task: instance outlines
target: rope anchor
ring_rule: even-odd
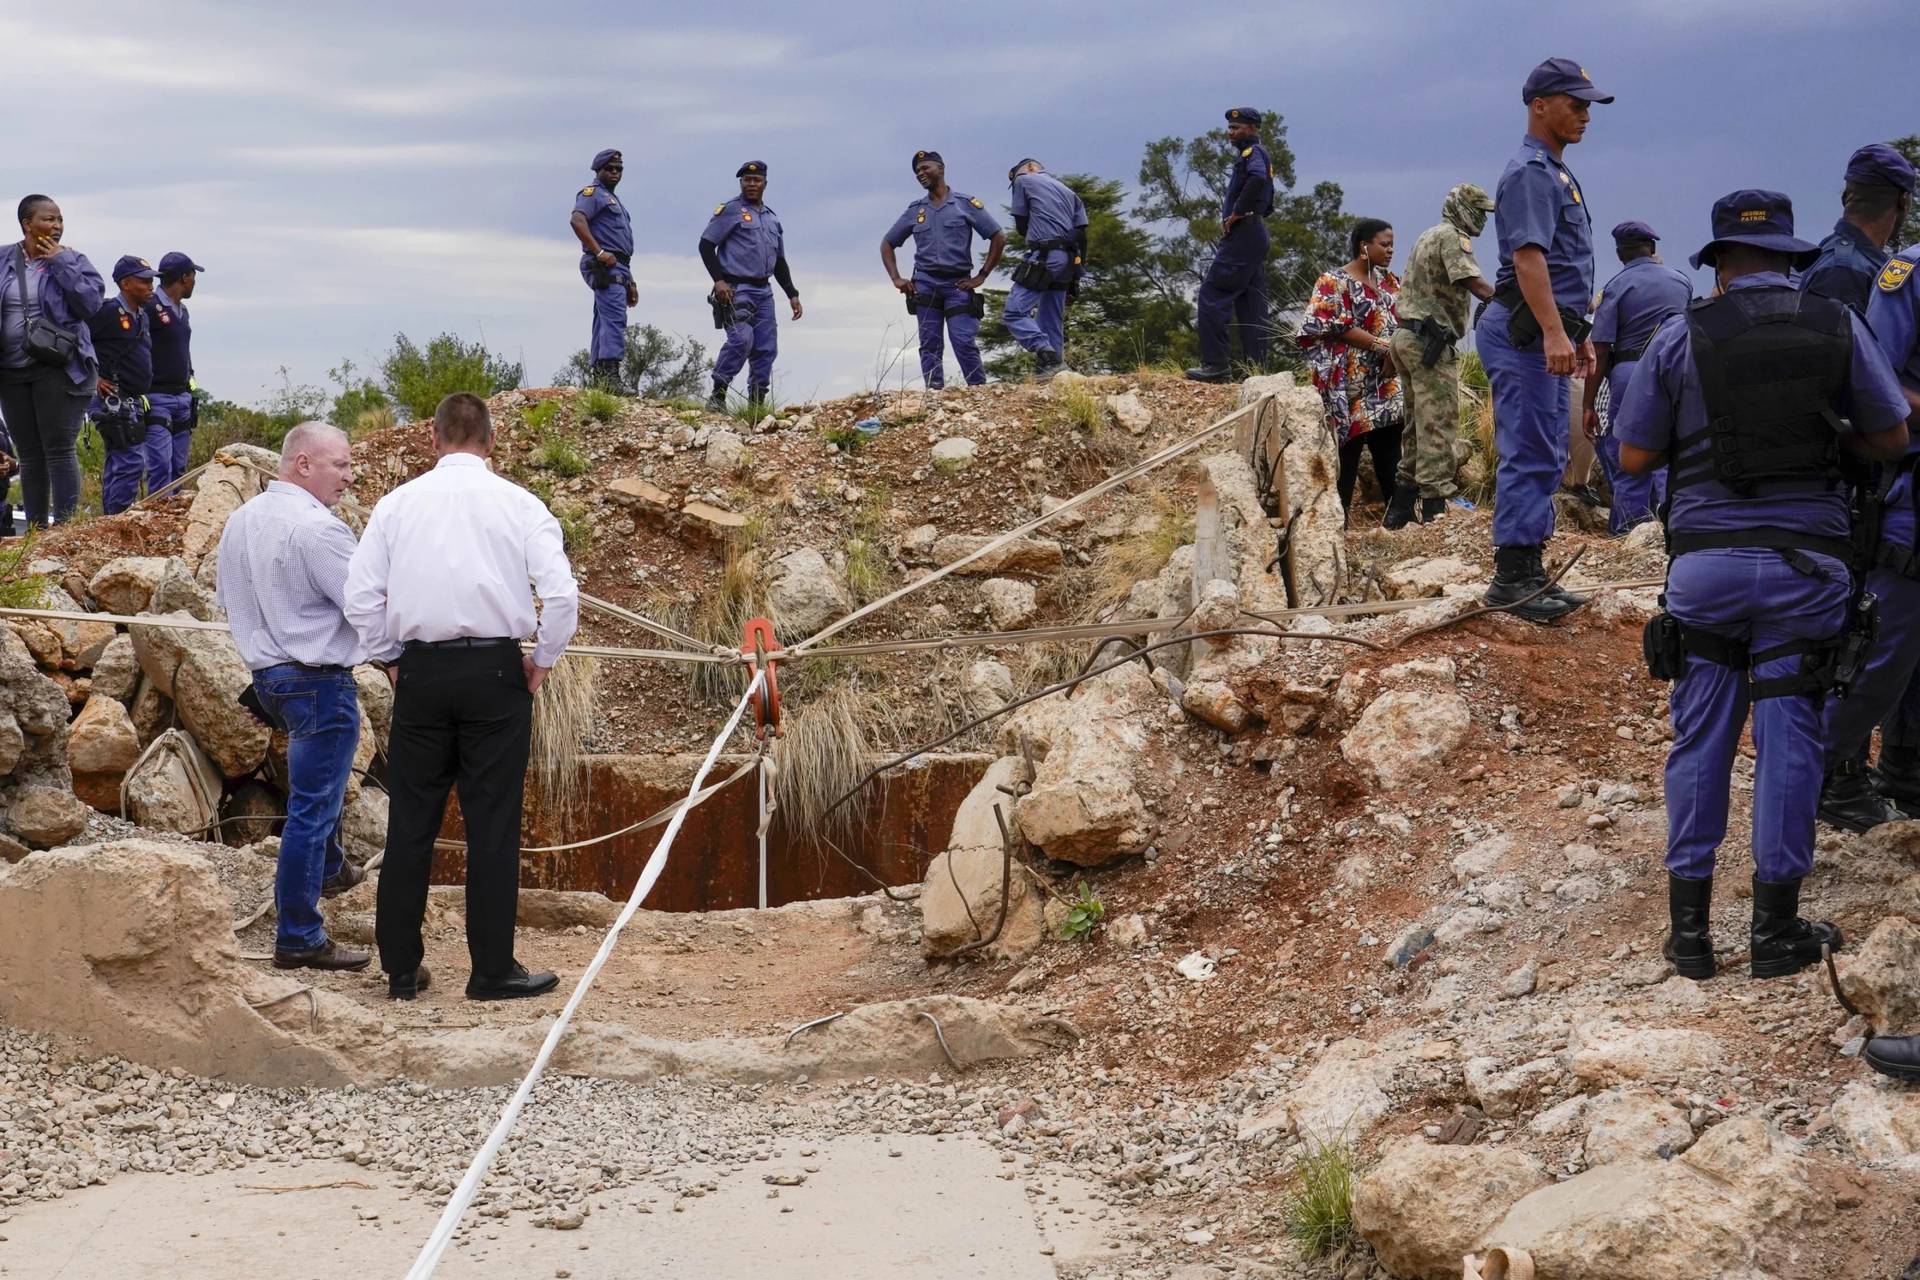
[[[781,721],[781,700],[777,678],[778,664],[786,655],[779,647],[772,621],[764,617],[755,617],[745,622],[740,653],[745,656],[749,677],[764,671],[765,679],[760,691],[753,695],[751,705],[757,722],[757,738],[762,742],[782,736]]]

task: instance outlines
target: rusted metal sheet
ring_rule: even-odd
[[[990,755],[927,756],[917,767],[897,769],[869,788],[863,820],[844,852],[893,885],[920,882],[932,857],[945,849],[959,804],[986,771]],[[758,893],[758,808],[755,776],[750,772],[688,814],[665,871],[644,905],[658,911],[705,911],[755,906]],[[522,843],[532,846],[566,843],[626,826],[670,805],[684,794],[699,760],[690,756],[592,756],[581,761],[588,776],[586,816],[563,831],[538,811],[531,793]],[[658,827],[577,850],[522,856],[521,885],[538,888],[591,890],[624,900],[665,828]],[[768,904],[869,893],[875,886],[827,848],[787,830],[777,815],[769,835]],[[436,853],[432,878],[437,883],[462,883],[465,870],[465,850],[443,849]],[[450,804],[443,834],[458,839],[462,828],[456,803]],[[723,774],[738,765],[740,757],[722,758],[715,771]]]

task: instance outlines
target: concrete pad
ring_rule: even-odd
[[[1056,1272],[1020,1177],[992,1149],[971,1138],[864,1134],[790,1144],[774,1159],[718,1178],[718,1191],[682,1199],[664,1187],[645,1185],[598,1195],[583,1227],[568,1232],[532,1226],[528,1213],[501,1219],[469,1217],[436,1274],[444,1277],[569,1275],[576,1280],[626,1280],[638,1274],[732,1280],[896,1280],[904,1276],[963,1275],[972,1280],[1053,1280]],[[12,1280],[114,1280],[150,1276],[246,1276],[250,1280],[309,1280],[317,1276],[396,1276],[406,1273],[445,1202],[405,1191],[399,1176],[330,1160],[266,1165],[208,1176],[129,1174],[51,1202],[24,1206],[0,1226],[0,1275]],[[762,1175],[805,1173],[801,1186],[770,1187]],[[1092,1254],[1091,1240],[1064,1239],[1060,1254]],[[272,1193],[254,1188],[320,1186],[343,1181],[369,1184]]]

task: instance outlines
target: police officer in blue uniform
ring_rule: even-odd
[[[583,249],[579,272],[594,294],[594,303],[589,354],[593,379],[609,389],[621,390],[621,366],[624,355],[627,311],[638,303],[638,289],[631,273],[633,234],[629,213],[614,193],[625,172],[620,150],[606,149],[596,153],[591,166],[597,181],[579,190],[569,224]]]
[[[789,301],[793,320],[799,321],[804,311],[784,254],[783,230],[778,215],[764,203],[768,166],[758,160],[743,163],[736,172],[741,194],[716,207],[700,241],[699,252],[714,285],[712,294],[721,313],[731,310],[726,326],[727,338],[714,369],[709,408],[724,411],[728,386],[743,366],[748,366],[748,401],[760,406],[769,399],[772,370],[777,352],[777,325],[769,279],[777,282]]]
[[[150,477],[170,472],[171,452],[170,434],[161,424],[148,425],[147,396],[152,383],[153,361],[147,304],[151,299],[157,274],[148,261],[128,254],[117,261],[111,275],[120,290],[87,320],[98,361],[97,393],[88,412],[107,449],[101,478],[103,512],[109,515],[124,511],[137,499],[143,478],[149,479],[149,490],[159,487]]]
[[[1498,182],[1495,213],[1499,258],[1494,297],[1482,309],[1476,325],[1477,348],[1491,383],[1499,458],[1493,531],[1496,573],[1484,600],[1534,622],[1551,622],[1585,603],[1584,598],[1547,585],[1542,552],[1555,523],[1552,499],[1568,460],[1569,377],[1590,377],[1594,358],[1584,316],[1595,286],[1591,219],[1581,187],[1561,158],[1565,148],[1583,139],[1592,103],[1611,103],[1572,59],[1550,58],[1529,73],[1521,93],[1528,112],[1528,132]]]
[[[1604,285],[1593,319],[1595,370],[1585,381],[1583,396],[1584,433],[1594,442],[1612,489],[1609,530],[1615,537],[1656,516],[1665,495],[1665,474],[1656,471],[1650,476],[1633,476],[1619,469],[1617,440],[1604,433],[1596,402],[1603,379],[1612,405],[1622,402],[1633,370],[1657,328],[1668,318],[1685,311],[1692,298],[1692,281],[1683,273],[1662,264],[1657,252],[1658,236],[1647,223],[1635,220],[1617,224],[1611,232],[1623,268]]]
[[[158,286],[146,309],[152,348],[153,376],[147,419],[150,433],[156,425],[166,430],[170,441],[164,472],[149,459],[148,483],[150,492],[179,480],[186,473],[197,416],[194,393],[197,389],[191,357],[191,323],[185,301],[193,296],[199,272],[206,270],[186,254],[176,251],[165,254],[158,262]]]
[[[1778,192],[1743,189],[1715,202],[1712,239],[1692,260],[1714,267],[1723,296],[1697,302],[1657,331],[1612,416],[1623,468],[1639,475],[1666,461],[1670,480],[1666,610],[1649,623],[1646,648],[1653,675],[1670,680],[1673,741],[1666,769],[1670,931],[1664,954],[1685,977],[1706,979],[1715,969],[1708,919],[1716,852],[1726,833],[1732,767],[1750,710],[1755,744],[1751,971],[1755,977],[1780,976],[1819,962],[1822,946],[1840,948],[1839,930],[1798,916],[1800,883],[1812,867],[1817,782],[1823,769],[1822,703],[1831,692],[1843,692],[1862,637],[1852,579],[1849,501],[1840,466],[1842,451],[1864,459],[1898,458],[1907,449],[1907,403],[1890,365],[1863,322],[1841,303],[1794,290],[1787,271],[1812,260],[1817,247],[1794,237],[1791,202]]]
[[[1860,147],[1850,158],[1844,175],[1843,214],[1830,235],[1821,242],[1819,256],[1800,278],[1800,288],[1842,301],[1864,314],[1877,276],[1889,258],[1892,239],[1912,209],[1916,182],[1915,170],[1901,153],[1882,143]]]
[[[1064,368],[1066,306],[1086,265],[1088,216],[1083,201],[1070,187],[1051,176],[1037,159],[1026,158],[1010,168],[1011,208],[1017,230],[1026,240],[1022,261],[1012,274],[1012,286],[1006,298],[1003,319],[1016,342],[1033,355],[1036,376],[1048,377]]]
[[[1237,319],[1242,351],[1247,363],[1257,369],[1265,363],[1268,347],[1266,268],[1270,240],[1264,219],[1274,211],[1274,190],[1270,158],[1258,135],[1262,114],[1254,108],[1238,107],[1226,111],[1228,139],[1236,153],[1222,205],[1222,238],[1197,297],[1197,326],[1202,358],[1202,366],[1185,371],[1189,379],[1219,383],[1231,377],[1229,325]]]
[[[931,391],[944,388],[944,338],[949,335],[965,381],[970,385],[981,385],[987,380],[976,338],[984,301],[976,291],[988,280],[1004,253],[1007,236],[980,199],[950,190],[945,180],[944,161],[936,150],[915,151],[911,162],[915,178],[928,195],[911,203],[883,237],[879,253],[894,287],[908,299],[908,310],[917,317],[923,381]],[[910,235],[915,240],[912,279],[901,277],[895,251]],[[987,257],[976,273],[971,250],[974,234],[988,241]]]

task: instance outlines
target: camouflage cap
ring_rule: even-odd
[[[1469,236],[1476,236],[1484,229],[1487,213],[1495,209],[1495,201],[1482,187],[1471,183],[1462,183],[1451,188],[1443,204],[1443,215],[1447,221]]]

